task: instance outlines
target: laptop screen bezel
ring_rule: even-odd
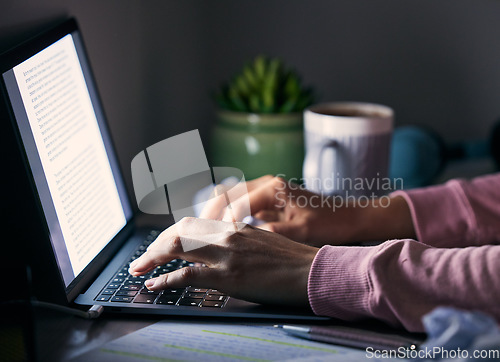
[[[98,122],[104,142],[107,154],[110,160],[115,181],[125,192],[120,192],[120,199],[127,223],[116,235],[98,254],[65,288],[66,297],[68,301],[72,301],[93,280],[127,239],[133,229],[134,214],[126,189],[122,173],[108,127],[107,120],[92,71],[83,40],[81,32],[75,19],[71,18],[53,28],[42,33],[32,38],[13,49],[0,55],[0,74],[3,74],[41,51],[65,36],[77,32],[81,41],[81,48],[78,55],[85,70],[86,83],[92,90],[92,101],[95,111],[99,113]],[[46,220],[39,194],[21,135],[18,123],[9,97],[7,93],[7,88],[3,76],[0,76],[0,85],[4,100],[17,140],[27,172],[26,173],[36,198],[39,217],[47,234],[46,239],[50,240],[50,232]],[[65,284],[61,270],[58,265],[60,283],[63,287]],[[56,259],[55,251],[51,241],[52,257]]]

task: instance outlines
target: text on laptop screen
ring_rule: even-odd
[[[59,266],[67,287],[125,225],[130,213],[123,185],[116,185],[117,164],[115,159],[110,159],[106,147],[110,139],[100,126],[99,117],[103,117],[102,112],[93,102],[92,93],[96,91],[91,84],[89,88],[85,73],[87,64],[77,50],[82,49],[79,35],[75,32],[64,37],[16,66],[10,71],[3,74],[10,98],[39,194]],[[30,152],[29,147],[37,148],[35,152]]]

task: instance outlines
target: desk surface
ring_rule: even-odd
[[[171,338],[161,338],[158,342],[158,346],[169,341],[180,333],[184,333],[194,324],[201,323],[204,329],[216,329],[218,324],[231,324],[231,328],[242,329],[237,325],[272,326],[274,321],[224,318],[200,318],[144,316],[118,315],[103,314],[98,320],[87,320],[56,311],[37,308],[35,312],[35,356],[38,361],[66,361],[74,359],[85,360],[88,352],[95,351],[103,347],[110,348],[107,344],[112,341],[155,323],[161,320],[165,320],[175,328],[175,333],[171,328]],[[318,324],[341,325],[373,330],[386,333],[410,336],[410,334],[393,329],[378,321],[370,320],[355,324],[333,320],[329,322],[323,322]],[[246,348],[249,342],[246,338],[270,342],[260,338],[246,337],[240,339],[233,344],[237,349]],[[205,348],[218,350],[221,346],[216,335],[212,334],[211,341],[206,342]],[[346,352],[346,347],[325,344],[321,344],[319,349],[334,349],[342,353]],[[184,342],[185,348],[194,350],[197,348],[192,348],[199,340],[195,338],[193,342],[189,340]],[[141,345],[137,335],[126,343],[127,348],[135,343]],[[312,343],[297,338],[293,343],[293,347],[307,343]],[[411,335],[412,339],[423,340],[424,335]],[[358,355],[362,351],[355,350],[347,353],[354,353]],[[291,343],[273,342],[282,345]],[[146,352],[139,348],[136,352]],[[311,350],[318,349],[318,345]],[[222,330],[227,332],[227,327]],[[274,348],[268,344],[269,348]]]

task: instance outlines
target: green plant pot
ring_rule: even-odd
[[[304,157],[303,118],[302,113],[280,114],[260,114],[225,111],[220,110],[217,114],[217,121],[213,131],[211,142],[211,162],[213,166],[227,166],[239,168],[243,171],[247,181],[267,174],[280,175],[288,179],[293,178],[301,179],[302,175],[302,168]]]

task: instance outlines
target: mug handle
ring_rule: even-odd
[[[319,147],[315,147],[311,150],[307,152],[305,162],[304,175],[306,179],[306,185],[309,190],[317,192],[322,192],[323,178],[321,167],[324,151],[329,148],[335,150],[339,144],[337,140],[328,139],[323,142]],[[321,180],[321,184],[319,190],[317,190],[313,187],[311,187],[315,185],[307,185],[307,179],[313,177],[317,177]]]

